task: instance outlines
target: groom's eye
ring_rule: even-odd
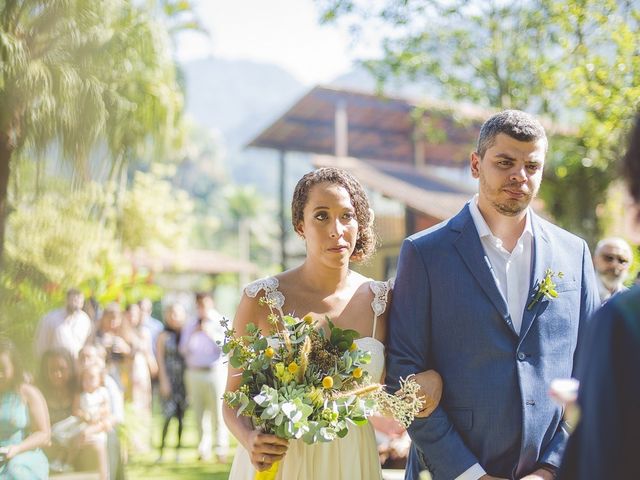
[[[316,214],[314,218],[320,221],[322,221],[327,219],[327,213],[325,212],[320,212]]]

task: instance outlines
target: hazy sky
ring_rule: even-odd
[[[197,0],[197,11],[202,21],[211,32],[210,38],[200,35],[184,34],[177,54],[182,61],[211,55],[227,59],[244,59],[279,65],[288,71],[303,83],[309,86],[330,81],[335,77],[348,71],[352,65],[352,59],[367,52],[365,47],[359,46],[357,52],[350,48],[350,38],[346,29],[331,25],[319,26],[317,8],[312,0]]]

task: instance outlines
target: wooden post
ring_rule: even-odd
[[[280,213],[281,239],[280,237],[281,249],[281,267],[282,271],[286,270],[287,258],[286,246],[287,232],[286,205],[287,207],[286,188],[286,150],[280,150],[279,165]]]
[[[345,100],[339,100],[336,105],[334,125],[334,155],[339,158],[348,156],[348,120],[346,104]]]

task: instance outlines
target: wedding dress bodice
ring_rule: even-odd
[[[385,311],[390,287],[387,282],[371,281],[369,286],[374,296],[371,306],[372,310],[373,324],[370,336],[363,336],[355,341],[359,349],[371,352],[371,360],[369,364],[363,366],[364,370],[368,372],[373,381],[381,381],[385,362],[385,349],[384,344],[375,338],[375,334],[378,317]],[[257,280],[244,287],[248,297],[255,298],[260,291],[264,291],[264,295],[272,304],[281,315],[284,315],[283,308],[285,300],[284,295],[278,290],[279,284],[277,277],[269,277]]]

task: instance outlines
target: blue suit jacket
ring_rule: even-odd
[[[441,404],[429,418],[416,420],[408,430],[413,441],[406,472],[406,479],[417,479],[420,471],[428,469],[436,480],[455,478],[477,462],[491,475],[514,479],[535,470],[537,463],[559,465],[567,437],[562,420],[562,409],[548,397],[548,387],[552,379],[572,377],[575,351],[588,317],[600,304],[590,252],[583,240],[532,214],[534,239],[530,297],[535,293],[536,282],[544,277],[547,267],[565,276],[556,280],[558,297],[552,300],[543,297],[531,310],[525,310],[519,335],[514,331],[506,302],[496,285],[469,209],[466,205],[461,212],[450,220],[406,239],[401,249],[390,317],[387,353],[387,384],[395,390],[399,378],[428,369],[435,369],[443,376],[444,388]]]

